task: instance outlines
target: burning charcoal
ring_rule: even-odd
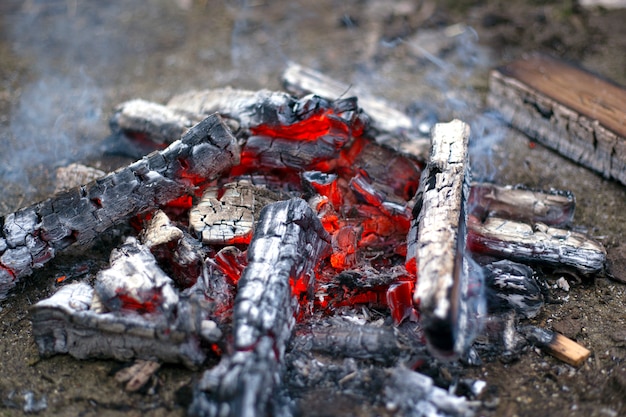
[[[113,250],[110,259],[110,268],[101,271],[97,274],[94,297],[97,297],[97,305],[102,304],[106,311],[114,311],[129,310],[144,313],[151,313],[159,310],[165,312],[171,311],[179,301],[178,295],[172,285],[173,281],[158,266],[156,260],[147,247],[140,244],[136,239],[131,237],[118,249]]]
[[[203,297],[181,297],[171,315],[167,314],[161,309],[150,314],[141,314],[125,312],[99,312],[100,307],[94,305],[94,290],[87,283],[76,283],[63,286],[51,297],[36,304],[30,311],[34,339],[40,354],[44,356],[67,353],[78,359],[99,358],[114,358],[121,361],[128,361],[136,358],[174,363],[181,363],[192,369],[199,367],[206,359],[206,354],[201,347],[201,342],[216,343],[221,339],[221,333],[214,322],[208,318],[211,308]],[[125,277],[119,276],[118,281],[123,282]]]
[[[149,248],[161,245],[165,245],[169,243],[176,242],[183,238],[184,234],[182,230],[172,224],[167,215],[161,210],[157,210],[154,214],[144,230],[143,230],[141,239],[143,244]]]
[[[211,113],[207,113],[204,117],[174,110],[159,104],[139,99],[135,99],[121,104],[117,106],[114,113],[109,122],[111,130],[114,135],[124,135],[136,141],[151,141],[154,148],[166,146],[181,136],[192,126]]]
[[[366,121],[360,114],[355,98],[341,99],[333,101],[312,95],[297,99],[283,92],[272,92],[267,90],[251,91],[224,88],[212,90],[196,91],[173,97],[167,105],[170,108],[196,115],[205,115],[218,112],[225,117],[236,120],[242,129],[250,130],[253,135],[277,137],[286,137],[302,140],[313,140],[319,137],[341,131],[348,132],[347,127],[358,130],[364,129]]]
[[[88,244],[104,231],[127,220],[132,216],[145,213],[195,191],[195,187],[204,185],[238,162],[239,154],[235,139],[217,115],[212,115],[189,130],[181,140],[175,142],[163,151],[153,153],[130,165],[84,186],[78,187],[32,206],[27,207],[0,219],[0,299],[5,298],[8,291],[15,286],[18,280],[28,275],[54,257],[57,252],[75,243],[82,245]]]
[[[545,191],[531,190],[520,187],[502,186],[485,183],[472,183],[470,189],[469,206],[472,215],[483,219],[489,216],[498,217],[534,223],[542,223],[556,227],[560,227],[570,224],[573,219],[575,206],[575,198],[571,192],[557,190]]]
[[[483,314],[482,278],[478,267],[474,267],[465,252],[466,230],[466,205],[469,192],[468,145],[469,127],[461,121],[456,120],[446,124],[437,124],[433,130],[431,156],[421,178],[414,209],[414,217],[408,237],[407,266],[408,271],[415,267],[420,272],[413,300],[418,303],[426,341],[434,354],[444,358],[456,357],[464,353],[471,344],[479,326],[478,317]]]
[[[626,184],[626,126],[623,122],[626,118],[626,89],[562,61],[543,55],[535,54],[505,65],[492,71],[489,82],[490,90],[487,100],[489,106],[498,110],[510,124],[539,142],[555,150],[564,156],[605,176]]]
[[[55,193],[59,193],[81,185],[88,183],[106,175],[104,171],[76,163],[73,163],[65,167],[59,167],[56,171],[56,182]]]
[[[482,222],[476,218],[470,215],[469,224],[468,246],[472,252],[534,264],[543,264],[554,267],[569,267],[584,275],[596,274],[603,270],[606,260],[606,251],[600,243],[594,241],[582,234],[566,230],[554,228],[538,223],[532,226],[525,223],[491,217]]]
[[[282,200],[277,194],[263,188],[253,186],[247,180],[234,183],[228,183],[221,187],[211,187],[206,190],[200,202],[191,209],[189,216],[190,226],[205,244],[229,245],[241,243],[249,244],[253,231],[253,227],[260,214],[261,209],[271,203]]]
[[[205,372],[199,384],[189,414],[203,416],[261,416],[267,414],[268,403],[276,386],[280,384],[285,349],[293,327],[298,304],[292,293],[290,283],[307,282],[313,278],[314,270],[322,255],[327,253],[330,240],[316,216],[302,199],[295,199],[268,205],[263,209],[248,251],[248,263],[241,277],[234,307],[233,327],[234,351],[232,355],[223,358],[216,367]]]
[[[513,309],[524,318],[533,318],[538,314],[543,306],[544,302],[543,294],[534,274],[533,270],[529,266],[505,260],[495,262],[484,265],[487,301],[490,312],[505,309]]]
[[[329,99],[343,96],[351,90],[350,86],[339,82],[321,73],[294,63],[289,63],[282,76],[284,86],[289,91],[296,95],[313,94]],[[410,129],[413,127],[410,119],[406,114],[395,109],[382,100],[358,91],[359,104],[372,119],[374,127],[382,131],[391,132]],[[351,92],[350,95],[356,95],[357,92]]]
[[[441,388],[434,386],[433,380],[427,376],[402,367],[396,367],[390,370],[388,379],[385,385],[384,393],[387,410],[398,412],[402,415],[415,416],[470,417],[474,415],[474,406],[463,397],[458,397]]]

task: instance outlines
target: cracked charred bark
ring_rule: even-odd
[[[4,298],[20,279],[30,274],[33,269],[41,267],[60,251],[73,244],[85,245],[91,242],[102,232],[134,215],[145,213],[193,191],[195,187],[215,178],[239,161],[239,151],[235,139],[218,115],[211,115],[187,132],[180,140],[175,142],[163,151],[155,152],[128,166],[86,185],[77,187],[34,205],[10,214],[0,220],[0,299]]]
[[[285,349],[295,322],[294,315],[298,308],[298,301],[292,296],[290,281],[313,280],[314,267],[328,250],[330,239],[320,222],[304,200],[293,199],[268,205],[263,209],[248,251],[248,263],[241,276],[234,306],[233,340],[234,338],[233,354],[224,357],[216,367],[205,372],[196,390],[190,413],[197,416],[262,416],[268,414],[271,396],[275,388],[280,385]]]

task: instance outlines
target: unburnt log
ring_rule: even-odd
[[[428,346],[435,355],[446,358],[455,357],[463,354],[472,341],[478,326],[477,316],[483,313],[484,302],[480,293],[482,286],[479,268],[473,268],[470,259],[465,255],[467,207],[470,177],[468,159],[469,126],[457,119],[449,123],[435,125],[432,135],[432,146],[430,158],[422,174],[413,212],[413,219],[408,237],[407,264],[414,262],[419,274],[413,301],[419,304],[422,325]]]
[[[350,95],[358,95],[360,107],[371,117],[373,126],[384,132],[395,132],[401,130],[407,130],[412,128],[412,122],[406,114],[394,108],[389,104],[379,98],[369,95],[362,91],[352,91],[351,86],[340,82],[312,69],[290,62],[282,75],[283,84],[286,89],[296,95],[313,94],[329,99]]]
[[[493,70],[490,77],[490,91],[487,101],[489,106],[499,111],[506,121],[535,140],[571,159],[606,176],[626,184],[626,89],[559,60],[542,55],[533,55]]]
[[[8,215],[0,220],[0,299],[5,298],[8,292],[22,278],[29,275],[33,269],[41,267],[60,251],[73,244],[85,245],[94,240],[99,234],[113,226],[122,223],[132,216],[144,213],[195,191],[196,187],[216,178],[239,161],[239,151],[234,137],[218,115],[211,115],[188,131],[181,140],[176,141],[163,151],[155,152],[128,166],[86,185],[77,187],[46,200]]]
[[[491,216],[536,223],[542,223],[557,227],[561,227],[570,224],[573,219],[575,208],[575,197],[570,191],[554,190],[545,191],[528,189],[520,186],[503,186],[487,183],[472,183],[470,188],[469,205],[471,214],[482,219]]]
[[[328,251],[330,239],[320,222],[304,200],[293,199],[268,205],[263,209],[248,250],[248,263],[239,281],[233,314],[233,354],[224,357],[216,367],[205,372],[197,387],[193,402],[190,408],[190,414],[200,416],[262,416],[269,412],[269,401],[276,387],[280,385],[285,349],[295,322],[294,316],[298,309],[298,301],[291,292],[291,282],[311,292],[316,265]]]
[[[525,263],[551,266],[557,268],[569,268],[583,275],[589,275],[601,272],[604,268],[606,261],[606,251],[603,245],[580,233],[562,229],[555,228],[539,223],[532,225],[525,223],[493,217],[487,219],[483,222],[470,215],[469,222],[468,247],[475,253],[486,254]]]

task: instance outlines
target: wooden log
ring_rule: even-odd
[[[490,90],[487,100],[488,105],[501,113],[506,121],[535,140],[571,159],[605,176],[626,185],[626,89],[564,62],[542,55],[532,55],[495,69],[490,74]]]
[[[240,278],[233,313],[233,354],[224,357],[216,367],[206,371],[198,385],[189,413],[196,416],[240,416],[249,417],[268,415],[270,399],[281,380],[285,350],[294,325],[298,303],[292,294],[290,282],[303,280],[305,288],[314,276],[314,267],[328,251],[330,239],[319,220],[303,199],[293,199],[268,205],[263,209],[248,251],[248,263]]]
[[[468,247],[474,252],[531,264],[551,266],[557,268],[570,268],[584,275],[596,274],[604,269],[606,261],[606,250],[601,244],[580,233],[551,227],[539,223],[532,225],[525,223],[493,217],[487,219],[483,222],[470,215],[469,224]]]
[[[431,156],[422,174],[413,212],[413,219],[408,237],[407,264],[411,264],[414,258],[419,275],[413,301],[418,304],[427,344],[435,355],[444,358],[458,357],[469,347],[477,330],[477,317],[485,307],[481,296],[472,292],[474,288],[481,288],[481,284],[475,285],[470,281],[478,278],[470,270],[471,262],[465,255],[467,213],[466,208],[470,179],[468,157],[469,126],[457,119],[449,123],[437,124],[433,130]]]
[[[10,214],[0,220],[0,299],[5,298],[8,292],[22,278],[29,275],[33,269],[41,267],[60,251],[73,244],[85,245],[94,240],[99,234],[113,226],[121,223],[133,216],[147,212],[187,194],[195,192],[196,188],[215,178],[239,162],[239,150],[235,138],[218,115],[211,115],[188,131],[181,140],[176,141],[163,151],[155,152],[132,164],[84,186],[77,187],[39,203]]]

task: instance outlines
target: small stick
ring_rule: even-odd
[[[578,367],[582,365],[587,358],[591,355],[591,351],[574,341],[561,334],[533,326],[529,326],[522,329],[522,333],[525,333],[527,340],[533,344],[541,348],[551,355],[560,360],[573,366]]]

